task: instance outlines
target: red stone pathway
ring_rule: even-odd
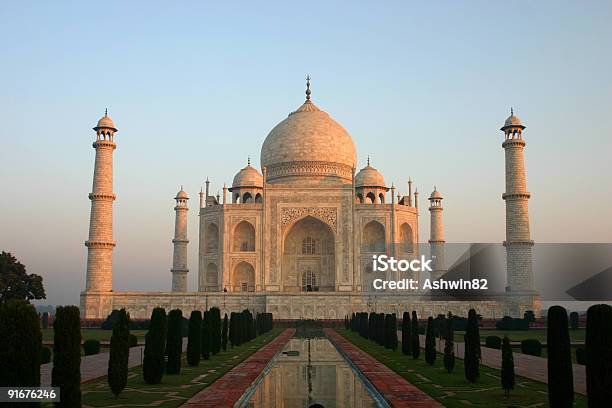
[[[338,349],[342,350],[352,361],[359,371],[365,375],[370,382],[392,407],[421,408],[440,408],[442,405],[410,383],[405,379],[365,352],[355,346],[332,329],[325,329],[326,335]]]
[[[232,407],[240,398],[263,371],[269,363],[285,346],[294,334],[295,329],[286,329],[277,337],[252,355],[246,360],[234,368],[212,384],[195,395],[182,406],[192,408],[211,408]]]

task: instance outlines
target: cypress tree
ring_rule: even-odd
[[[444,355],[444,366],[449,373],[453,371],[455,365],[454,344],[454,340],[453,317],[450,311],[446,320],[445,342]]]
[[[127,383],[127,379],[129,352],[129,316],[125,309],[120,309],[118,318],[114,326],[110,342],[110,352],[108,366],[107,379],[109,386],[115,397],[118,397],[125,387]]]
[[[576,330],[579,328],[580,322],[580,317],[578,313],[578,312],[574,312],[576,311],[570,313],[570,325],[572,329],[572,330]]]
[[[187,361],[190,366],[195,367],[199,365],[201,354],[201,335],[202,315],[200,311],[192,311],[190,316],[189,323],[188,337],[187,354]]]
[[[167,329],[167,316],[164,308],[154,308],[151,318],[150,326],[145,338],[145,342],[143,366],[143,375],[144,379],[147,384],[159,384],[162,379],[165,367],[165,349]]]
[[[571,350],[569,333],[567,312],[562,306],[553,306],[548,309],[547,326],[547,342],[548,354],[547,358],[548,372],[548,387],[549,403],[551,407],[572,407],[574,399],[573,382],[573,374],[571,358]]]
[[[228,338],[230,342],[231,347],[237,346],[236,345],[236,313],[231,311],[230,315],[229,326],[229,331]]]
[[[425,347],[425,359],[428,364],[431,365],[435,364],[436,354],[435,339],[433,327],[434,325],[434,319],[430,316],[427,322],[426,336]]]
[[[587,387],[588,407],[592,408],[607,407],[612,399],[612,307],[604,304],[590,306],[587,312],[587,320],[585,345],[586,351],[586,373]]]
[[[42,352],[42,337],[38,315],[34,307],[22,300],[9,300],[4,305],[0,305],[0,387],[40,387],[40,359]]]
[[[211,321],[210,323],[211,317],[209,311],[204,311],[203,318],[201,326],[201,352],[203,360],[210,360],[211,338],[210,329]]]
[[[502,347],[502,355],[501,378],[501,385],[504,390],[504,393],[507,399],[510,393],[510,390],[514,389],[515,381],[515,375],[513,357],[513,353],[508,336],[504,336]]]
[[[166,368],[166,374],[180,374],[181,365],[182,343],[182,311],[179,309],[174,309],[169,312],[168,317],[168,328],[166,346],[167,361]]]
[[[56,309],[55,319],[53,324],[54,332],[53,358],[52,379],[52,387],[61,387],[61,402],[55,404],[56,406],[69,407],[81,407],[81,390],[80,386],[81,378],[80,372],[81,352],[80,313],[78,307],[74,306],[61,306]]]
[[[410,337],[411,327],[410,316],[409,312],[404,312],[402,318],[402,341],[401,339],[402,347],[402,353],[406,355],[411,355],[411,335]]]
[[[466,330],[464,337],[465,348],[464,363],[465,377],[469,382],[473,383],[479,378],[479,364],[481,355],[479,329],[477,316],[474,309],[470,309],[468,315],[468,320]]]
[[[395,313],[393,313],[391,319],[391,330],[392,328],[391,337],[391,348],[393,351],[397,350],[398,345],[397,328],[397,318]]]
[[[412,345],[411,346],[412,351],[412,355],[414,359],[418,359],[420,354],[419,328],[419,324],[417,315],[416,311],[412,311],[411,328]]]
[[[211,333],[211,351],[213,355],[218,353],[221,349],[221,318],[220,309],[216,307],[210,308],[211,320],[211,327],[210,325]]]
[[[49,326],[49,313],[47,312],[43,312],[42,317],[42,328],[43,330],[47,330]]]
[[[229,329],[227,312],[224,316],[223,322],[222,333],[222,348],[225,352],[227,348],[228,338],[228,331]]]

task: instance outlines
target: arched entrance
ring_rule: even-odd
[[[283,244],[282,275],[283,291],[305,292],[335,291],[336,283],[335,260],[335,237],[333,232],[327,224],[311,216],[307,216],[294,224],[286,234]]]
[[[233,292],[251,292],[255,291],[255,271],[253,267],[250,263],[243,261],[236,265],[233,271],[232,275],[231,284],[231,288]]]

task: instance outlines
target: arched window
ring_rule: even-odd
[[[255,251],[255,229],[252,224],[246,221],[242,221],[234,227],[233,246],[233,251],[237,252],[240,251]]]
[[[413,231],[408,223],[403,223],[400,228],[400,237],[401,247],[404,252],[414,252],[414,246]]]
[[[251,194],[247,192],[243,196],[242,202],[245,203],[251,203],[253,202],[253,198]]]
[[[207,227],[205,231],[205,253],[215,253],[218,251],[219,239],[219,233],[218,228],[215,223],[210,223]]]
[[[316,245],[315,240],[311,237],[307,237],[303,239],[302,244],[302,254],[307,255],[314,255],[316,252]]]
[[[309,266],[302,274],[301,283],[302,291],[309,292],[314,291],[318,291],[316,275]]]
[[[261,194],[259,193],[257,193],[255,197],[255,203],[262,203],[263,199]]]
[[[374,204],[376,200],[375,195],[371,192],[366,195],[366,199],[365,200],[366,204]]]
[[[385,197],[383,193],[380,193],[379,196],[379,203],[384,204],[385,200]]]
[[[383,225],[377,221],[373,220],[366,224],[363,230],[362,241],[362,252],[381,253],[386,251],[385,229]]]
[[[362,193],[357,193],[356,199],[356,203],[362,203],[364,202],[363,195]]]

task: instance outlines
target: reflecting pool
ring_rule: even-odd
[[[252,391],[250,398],[243,406],[250,407],[316,408],[349,407],[378,407],[374,397],[376,390],[370,391],[364,384],[332,344],[327,338],[292,338],[278,357],[274,360],[270,369]]]

